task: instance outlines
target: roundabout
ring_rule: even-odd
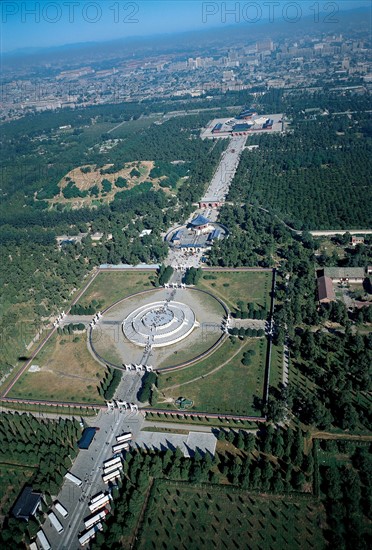
[[[121,368],[126,365],[150,365],[157,370],[167,369],[190,362],[212,351],[214,347],[223,337],[222,322],[226,312],[223,304],[210,293],[194,288],[179,289],[175,292],[167,289],[160,288],[143,291],[123,298],[107,308],[95,327],[90,329],[88,337],[90,352],[101,363]]]

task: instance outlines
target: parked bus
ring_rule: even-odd
[[[103,509],[103,510],[85,519],[84,521],[86,529],[89,529],[102,520],[104,520],[106,515],[108,514],[108,510],[107,509]]]
[[[129,449],[129,444],[127,443],[121,443],[112,446],[112,452],[115,453],[120,451]]]
[[[110,499],[111,498],[107,495],[105,495],[93,503],[89,504],[89,508],[91,512],[92,513],[93,513],[104,507],[109,503]]]
[[[123,466],[120,462],[120,464],[116,464],[111,466],[107,468],[105,467],[103,471],[104,474],[107,474],[117,469],[123,470]]]
[[[105,484],[106,483],[110,482],[110,481],[120,477],[121,473],[119,469],[116,470],[107,474],[105,474],[101,477]]]
[[[122,463],[122,461],[121,457],[117,457],[115,458],[109,459],[103,462],[103,467],[105,468],[110,466],[116,464]]]
[[[51,523],[58,533],[64,532],[62,531],[64,530],[63,526],[58,519],[54,513],[55,512],[49,512],[48,515],[48,517]]]
[[[106,495],[104,494],[106,493],[101,492],[99,493],[93,497],[91,499],[89,504],[92,504],[99,500]]]
[[[76,476],[69,472],[67,472],[64,477],[75,484],[80,487],[82,484],[82,480]]]
[[[51,548],[50,544],[42,529],[40,529],[37,533],[37,537],[42,550],[50,550]]]
[[[127,433],[117,436],[116,437],[117,442],[120,443],[127,442],[131,440],[132,438],[132,433],[130,432],[128,433]]]
[[[65,518],[68,516],[68,512],[66,508],[57,500],[56,502],[55,500],[54,506],[57,512],[64,518]]]
[[[102,523],[98,523],[98,524],[94,526],[79,537],[79,542],[81,546],[84,546],[90,542],[95,536],[97,531],[102,531],[103,528]]]

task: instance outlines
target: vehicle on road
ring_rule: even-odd
[[[58,500],[54,502],[54,506],[57,512],[64,518],[66,518],[68,515],[68,511]]]
[[[129,444],[127,443],[121,443],[119,444],[113,445],[112,448],[113,453],[124,450],[128,450],[129,448]]]
[[[123,465],[120,463],[116,464],[115,464],[108,467],[104,467],[103,474],[105,475],[110,473],[118,469],[122,470],[123,469]]]
[[[108,483],[111,481],[120,477],[121,473],[120,469],[117,469],[107,474],[103,474],[102,479],[105,482],[103,483]]]
[[[133,433],[129,432],[118,436],[116,436],[116,439],[118,443],[122,443],[130,441],[132,438],[132,434]]]
[[[54,512],[49,512],[48,515],[48,517],[51,523],[58,533],[60,533],[64,531],[63,525],[61,523],[58,519]]]
[[[79,542],[81,546],[85,546],[87,544],[95,537],[97,531],[102,531],[103,529],[102,523],[99,523],[95,525],[90,529],[84,533],[79,537]]]
[[[67,472],[64,477],[73,483],[80,487],[82,484],[82,480],[76,476],[69,472]]]
[[[99,498],[99,499],[94,501],[89,504],[89,508],[91,512],[92,513],[93,513],[105,507],[110,501],[110,497],[111,496],[102,494],[104,495]],[[119,474],[120,476],[120,471]]]
[[[108,460],[107,460],[103,462],[103,467],[104,469],[116,464],[121,464],[122,460],[120,455]]]
[[[51,550],[51,547],[49,542],[42,529],[40,529],[37,533],[37,538],[41,547],[42,550]]]
[[[102,520],[104,520],[107,514],[108,514],[108,510],[107,509],[103,509],[103,510],[99,512],[84,519],[84,521],[86,529],[89,529]]]

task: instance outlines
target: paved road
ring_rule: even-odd
[[[315,237],[322,236],[342,235],[346,233],[350,233],[351,235],[368,234],[372,234],[372,230],[368,229],[357,229],[359,230],[351,229],[345,229],[343,230],[321,230],[309,231],[310,234]]]
[[[201,201],[214,201],[212,200],[224,201],[239,164],[241,154],[244,148],[247,136],[241,137],[232,137],[226,150],[222,153],[220,162],[217,168],[205,194]]]
[[[93,495],[101,491],[107,490],[107,486],[102,482],[102,462],[112,456],[112,450],[111,445],[116,442],[115,436],[125,431],[131,431],[135,439],[138,438],[143,422],[143,414],[121,413],[116,408],[115,410],[102,412],[94,419],[87,420],[91,425],[101,428],[96,433],[95,437],[89,449],[80,451],[70,471],[84,481],[81,488],[68,481],[65,482],[57,498],[68,511],[70,515],[64,519],[59,518],[64,527],[64,531],[59,535],[47,519],[43,527],[46,535],[50,542],[53,549],[58,550],[74,550],[79,548],[78,537],[79,533],[84,530],[83,519],[90,514],[88,506],[88,502]]]

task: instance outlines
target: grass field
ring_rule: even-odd
[[[11,391],[8,397],[14,397],[32,399],[55,400],[74,402],[103,402],[98,392],[97,386],[104,373],[103,369],[92,357],[87,348],[85,334],[74,336],[65,335],[61,336],[55,334],[35,358],[33,364],[38,366],[38,370],[34,372],[27,371],[18,381]]]
[[[247,302],[259,304],[266,309],[269,309],[270,298],[269,294],[271,289],[272,272],[236,272],[232,271],[226,272],[208,272],[204,272],[204,276],[198,284],[199,288],[210,291],[225,302],[231,310],[235,309],[239,300]],[[206,279],[205,277],[213,276],[216,279]]]
[[[243,341],[236,339],[233,344],[230,339],[225,342],[221,348],[208,358],[194,366],[164,375],[159,380],[160,392],[156,406],[160,408],[174,408],[173,399],[182,396],[193,401],[193,406],[188,410],[231,414],[257,415],[258,411],[254,406],[255,397],[261,399],[263,394],[264,374],[264,369],[266,353],[266,341],[262,339],[247,339]],[[247,366],[242,365],[241,360],[245,351],[252,349],[256,352],[251,365]]]
[[[101,272],[98,275],[80,299],[78,303],[83,305],[87,305],[94,299],[102,303],[104,309],[116,301],[133,293],[152,288],[150,277],[155,275],[155,273],[132,271],[121,271],[119,272]]]
[[[139,550],[163,549],[171,550],[176,549],[198,550],[214,548],[222,549],[269,550],[288,549],[292,550],[321,549],[326,548],[322,532],[325,525],[325,514],[322,505],[316,500],[297,497],[287,497],[266,495],[262,496],[222,486],[196,486],[186,483],[173,483],[156,481],[153,486],[136,547]]]
[[[30,478],[34,472],[33,468],[16,465],[0,463],[0,525],[2,524],[4,516],[9,512],[22,488]]]

